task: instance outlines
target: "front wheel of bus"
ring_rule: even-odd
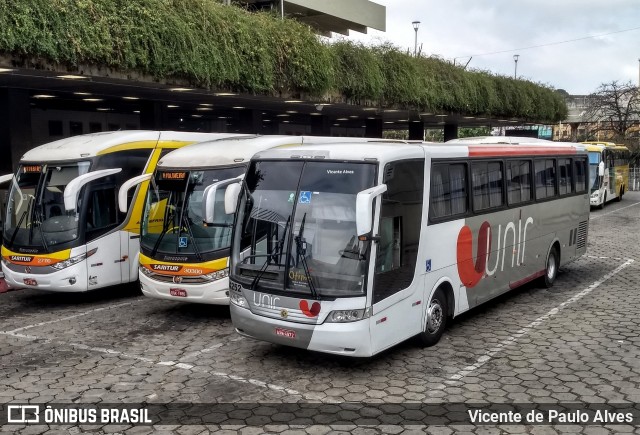
[[[551,288],[553,285],[556,279],[559,267],[559,254],[556,246],[553,246],[549,252],[548,257],[546,263],[544,278],[544,288]]]
[[[442,289],[438,288],[436,291],[430,301],[427,310],[427,319],[425,329],[419,336],[421,343],[426,347],[435,345],[440,339],[446,326],[448,315],[448,309],[446,296]]]

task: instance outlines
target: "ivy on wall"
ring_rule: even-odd
[[[324,42],[305,25],[290,19],[283,20],[266,13],[249,13],[239,8],[224,6],[212,0],[1,0],[0,5],[0,54],[67,66],[71,69],[79,65],[102,65],[124,73],[139,72],[161,80],[188,81],[192,86],[267,95],[296,94],[320,98],[337,97],[355,103],[479,115],[514,117],[542,122],[555,122],[566,118],[567,110],[563,98],[550,88],[527,81],[494,75],[486,72],[468,71],[437,58],[413,57],[390,45],[369,47],[348,41]]]

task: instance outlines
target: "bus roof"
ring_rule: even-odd
[[[448,144],[469,143],[498,144],[535,144],[540,143],[547,144],[554,143],[548,140],[528,137],[510,136],[475,136],[477,137],[460,138],[447,141]]]
[[[484,143],[476,141],[461,141],[457,143],[393,143],[361,139],[360,142],[316,144],[283,148],[275,148],[263,151],[255,155],[255,159],[285,159],[298,157],[321,158],[335,160],[352,160],[359,161],[374,160],[383,162],[401,159],[429,157],[438,158],[487,157],[545,156],[578,154],[585,151],[585,146],[574,143],[554,143],[549,141],[517,144],[517,145],[506,144]]]
[[[605,149],[610,149],[624,151],[628,151],[628,148],[624,145],[617,144],[610,142],[604,142],[590,141],[588,142],[581,142],[584,144],[587,151],[596,152],[601,152]]]
[[[22,157],[21,161],[37,161],[41,162],[52,161],[78,160],[125,149],[154,148],[159,140],[163,141],[186,142],[198,142],[231,136],[231,134],[221,133],[201,133],[166,131],[131,130],[127,131],[103,132],[69,137],[42,145],[27,151]]]
[[[164,156],[158,163],[158,168],[199,168],[236,165],[242,162],[247,162],[257,153],[274,148],[282,149],[308,147],[312,144],[316,145],[334,143],[350,144],[359,143],[367,140],[362,138],[352,138],[305,136],[277,135],[262,136],[258,135],[246,135],[220,139],[189,145],[171,152]],[[399,141],[376,140],[381,143],[406,143]]]

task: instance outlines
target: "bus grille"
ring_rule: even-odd
[[[577,234],[576,249],[584,248],[586,245],[588,226],[588,221],[584,221],[579,223]]]
[[[201,284],[211,281],[200,277],[193,277],[181,276],[182,280],[181,279],[180,283],[185,284]],[[174,277],[172,276],[158,274],[154,273],[147,276],[156,281],[168,283],[174,283]]]

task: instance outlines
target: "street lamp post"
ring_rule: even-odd
[[[419,21],[413,21],[412,23],[415,33],[414,53],[414,57],[418,56],[417,55],[417,40],[418,30],[421,22]]]
[[[514,74],[514,79],[518,78],[517,77],[517,65],[519,57],[519,54],[514,54],[513,57],[515,65]]]

